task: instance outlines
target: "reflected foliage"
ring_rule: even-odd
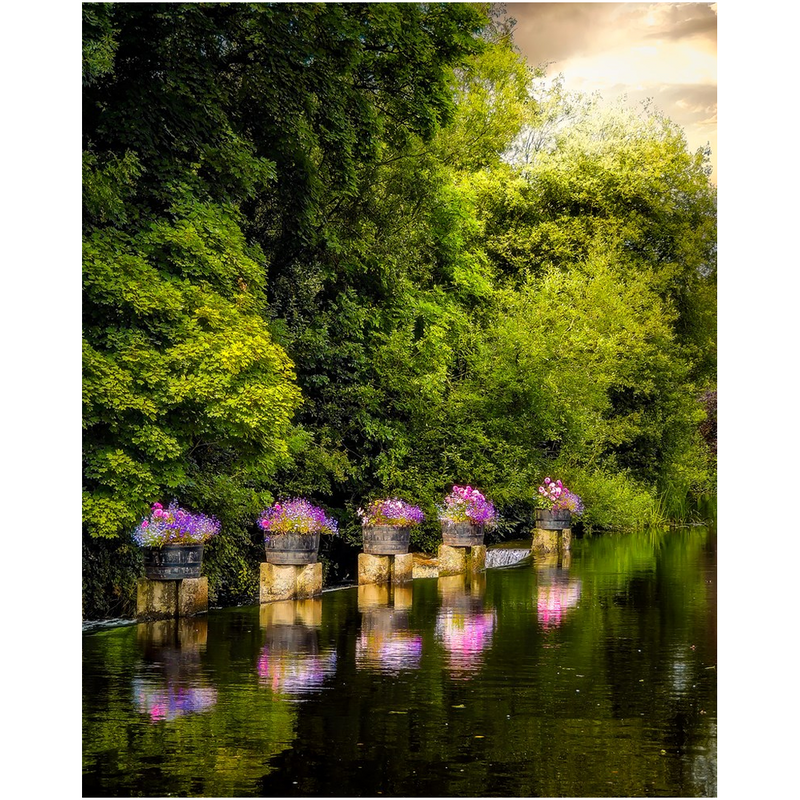
[[[373,586],[327,592],[319,599],[211,612],[207,620],[143,625],[90,634],[84,638],[84,795],[329,796],[714,796],[716,792],[716,542],[714,530],[688,529],[578,539],[569,555],[538,559],[471,578],[420,579],[405,587]],[[172,714],[141,707],[141,686],[154,687],[145,701],[174,699]],[[558,599],[546,617],[542,617],[542,597]],[[212,704],[185,700],[193,690]]]

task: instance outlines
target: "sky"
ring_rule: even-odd
[[[717,3],[505,3],[508,15],[518,20],[513,32],[516,44],[532,66],[547,64],[548,77],[563,74],[566,88],[573,91],[598,92],[606,100],[614,100],[624,95],[632,106],[650,97],[656,107],[684,129],[689,149],[693,151],[707,144],[711,146],[712,181],[716,182],[717,118]]]

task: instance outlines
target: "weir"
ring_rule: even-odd
[[[486,556],[486,569],[509,566],[518,563],[531,556],[531,548],[526,548],[495,547],[487,549]]]

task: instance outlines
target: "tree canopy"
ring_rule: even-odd
[[[397,495],[422,503],[430,520],[415,533],[415,547],[429,548],[436,539],[435,504],[455,481],[477,485],[498,504],[505,521],[498,536],[520,529],[532,509],[533,491],[545,474],[558,472],[587,500],[587,525],[637,524],[681,513],[688,497],[713,487],[714,454],[701,434],[707,394],[715,388],[716,197],[707,175],[707,153],[689,153],[681,129],[653,109],[608,108],[596,99],[568,95],[558,81],[545,85],[514,48],[508,27],[474,4],[109,4],[84,4],[84,521],[89,537],[123,538],[151,501],[173,497],[221,517],[224,526],[211,561],[214,590],[253,587],[254,516],[273,497],[305,494],[338,516],[346,540],[358,540],[357,506],[378,496]]]

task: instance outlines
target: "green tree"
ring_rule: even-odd
[[[488,19],[480,7],[463,4],[113,4],[84,5],[84,521],[89,537],[115,538],[129,529],[151,500],[172,497],[223,517],[223,536],[210,548],[212,591],[227,584],[253,589],[253,548],[247,532],[259,508],[272,498],[274,470],[294,451],[325,447],[324,431],[289,426],[304,393],[315,394],[314,327],[309,321],[347,307],[346,281],[332,272],[360,199],[374,168],[411,144],[430,140],[455,112],[450,83],[453,66],[484,47],[478,34]],[[322,348],[327,372],[341,357]],[[326,464],[335,468],[337,453],[326,447]],[[345,364],[354,346],[341,342]]]

